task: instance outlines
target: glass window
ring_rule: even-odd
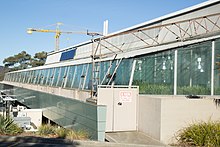
[[[57,85],[55,86],[61,87],[63,81],[65,77],[66,67],[61,67],[60,70],[59,77],[58,75]]]
[[[77,65],[77,69],[75,75],[74,81],[72,87],[73,88],[80,88],[78,87],[80,82],[82,71],[83,65]]]
[[[40,84],[43,85],[45,84],[47,75],[47,69],[43,69],[41,73],[41,75]]]
[[[106,85],[107,81],[107,80],[105,75],[109,74],[108,71],[109,67],[111,62],[109,61],[105,61],[107,62],[101,62],[100,71],[100,81],[101,79],[100,84],[105,85]]]
[[[92,64],[88,64],[88,69],[86,70],[88,70],[86,75],[86,79],[84,89],[89,90],[91,90],[92,82],[92,76],[91,78],[92,74]]]
[[[53,81],[52,86],[56,86],[58,79],[58,78],[60,71],[60,67],[59,67],[55,68],[55,69],[53,77]]]
[[[67,79],[65,87],[70,88],[71,88],[72,82],[74,78],[75,66],[70,66],[69,69],[67,76]]]
[[[24,81],[22,82],[27,83],[30,76],[30,72],[28,71],[26,71],[25,74]]]
[[[145,94],[173,94],[174,70],[174,51],[170,50],[170,51],[159,52],[155,54],[142,56],[143,57],[136,58],[136,63],[133,81],[133,85],[139,85],[139,87],[140,93]]]
[[[101,83],[103,85],[110,85],[112,82],[112,79],[111,81],[109,80],[114,78],[110,78],[112,77],[116,67],[116,62],[117,64],[118,60],[114,60],[112,61],[107,61],[101,64],[101,73],[100,71],[101,75],[100,76],[102,80]],[[102,69],[103,67],[103,71]]]
[[[37,78],[37,83],[35,84],[40,84],[41,81],[43,77],[43,73],[44,71],[43,70],[39,70],[39,72]]]
[[[35,74],[36,70],[34,70],[33,69],[31,78],[30,83],[33,84],[34,84]]]
[[[214,64],[215,62],[215,66],[214,70],[215,68],[214,75],[214,94],[216,95],[220,95],[220,41],[219,39],[215,41],[215,60]]]
[[[36,70],[34,75],[34,79],[33,84],[37,84],[37,82],[40,70]]]
[[[54,68],[50,68],[48,73],[47,82],[46,80],[46,85],[51,86],[52,84],[54,72]]]
[[[27,81],[28,85],[29,84],[31,80],[33,75],[33,71],[31,71],[33,70],[29,71],[29,77]]]
[[[24,81],[26,72],[21,72],[21,76],[20,81],[22,84]]]
[[[129,85],[130,78],[132,67],[133,59],[123,59],[120,64],[117,70],[117,73],[115,77],[115,85]]]
[[[177,94],[198,95],[206,95],[211,94],[211,50],[212,52],[211,42],[205,42],[207,43],[198,44],[190,46],[185,47],[178,50],[177,81]]]
[[[82,70],[80,75],[82,76],[80,76],[79,89],[84,89],[84,86],[85,82],[84,84],[85,81],[88,68],[88,65],[90,64],[83,64],[82,66]]]

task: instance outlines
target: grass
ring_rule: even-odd
[[[68,139],[72,141],[75,140],[87,140],[89,139],[89,135],[87,131],[83,130],[75,130],[67,129],[60,127],[59,129],[57,126],[53,126],[48,124],[47,125],[43,125],[39,127],[37,134],[39,134],[41,136],[48,137],[59,138]]]
[[[0,116],[0,134],[3,135],[15,135],[19,134],[23,132],[22,128],[21,128],[16,124],[15,124],[13,120],[9,117],[4,118],[1,114]]]
[[[177,136],[179,146],[201,146],[215,147],[220,146],[220,121],[215,122],[211,121],[207,121],[209,122],[200,122],[193,124],[191,124],[187,127],[180,130]]]
[[[72,141],[75,140],[88,140],[89,136],[87,132],[84,130],[73,131],[75,130],[69,130],[67,134],[66,138]]]
[[[41,125],[38,129],[38,134],[42,136],[55,135],[55,129],[57,129],[53,126],[48,124],[43,124],[45,125]]]
[[[89,135],[87,131],[83,130],[76,130],[66,129],[61,127],[53,126],[49,124],[44,124],[39,127],[37,132],[23,132],[23,129],[18,126],[18,125],[14,123],[14,121],[10,118],[9,117],[5,118],[1,115],[0,116],[0,135],[12,135],[31,136],[37,136],[55,138],[59,138],[68,139],[72,141],[75,140],[87,140],[89,139]]]

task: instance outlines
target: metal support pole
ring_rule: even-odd
[[[95,97],[94,96],[93,92],[94,94],[94,81],[95,83],[94,78],[94,69],[95,67],[94,63],[95,65],[94,58],[94,37],[92,34],[92,80],[91,93],[91,98]]]
[[[176,49],[175,51],[174,54],[175,52],[174,61],[174,95],[177,95],[177,62],[178,58],[177,55],[178,57],[178,52]]]
[[[214,95],[214,70],[215,60],[214,62],[215,58],[215,41],[212,41],[212,57],[211,70],[211,95]]]
[[[132,85],[134,74],[136,64],[136,60],[133,61],[133,62],[131,74],[129,83],[129,87],[133,86]]]

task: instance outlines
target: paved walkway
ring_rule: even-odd
[[[145,145],[162,146],[166,146],[159,141],[152,138],[148,136],[143,133],[139,132],[117,132],[115,133],[106,133],[106,139],[111,142],[120,143],[130,144]]]
[[[77,140],[72,142],[64,139],[50,138],[45,138],[29,136],[22,137],[18,136],[0,136],[0,147],[41,147],[166,147],[163,145],[146,145],[142,144],[126,143],[114,143],[106,142],[88,141],[83,141]]]

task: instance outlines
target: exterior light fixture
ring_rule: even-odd
[[[165,70],[166,70],[165,61],[163,63],[162,69]]]

